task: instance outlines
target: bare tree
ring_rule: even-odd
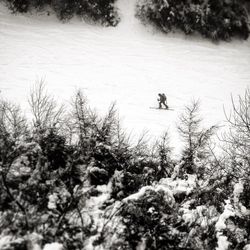
[[[28,132],[27,131],[27,127],[26,120],[22,114],[20,107],[16,105],[4,100],[0,100],[0,167],[5,169],[6,174],[10,166],[14,160],[18,155],[15,149],[17,148],[15,146],[17,141],[22,139],[22,137],[26,136]]]
[[[232,110],[230,114],[225,113],[227,121],[229,125],[229,129],[227,133],[223,137],[223,141],[225,142],[224,146],[224,150],[229,157],[230,165],[231,166],[230,171],[235,177],[246,178],[250,177],[250,90],[247,88],[243,96],[238,96],[238,102],[236,103],[233,97],[231,97],[232,105]]]
[[[25,209],[23,205],[19,202],[17,198],[12,192],[8,182],[8,174],[10,170],[11,166],[18,157],[22,154],[22,150],[17,147],[17,141],[24,139],[23,137],[27,135],[27,127],[26,120],[22,114],[20,107],[16,105],[4,100],[0,100],[0,178],[0,184],[1,192],[5,192],[10,200],[14,202],[18,208],[24,215],[25,223],[28,228],[28,222]]]
[[[5,170],[3,171],[7,174],[12,163],[16,158],[19,154],[16,149],[17,141],[23,139],[22,137],[26,136],[28,132],[27,127],[26,120],[22,114],[20,107],[16,105],[4,100],[0,100],[0,168]]]
[[[63,105],[59,106],[54,99],[54,98],[47,93],[45,87],[44,80],[41,80],[41,81],[37,83],[31,91],[29,102],[33,116],[33,121],[35,126],[44,129],[53,127],[59,124],[61,120],[64,109]]]
[[[15,139],[23,135],[27,132],[27,126],[25,117],[22,114],[20,107],[16,105],[4,100],[0,100],[0,127],[1,133],[7,133]]]

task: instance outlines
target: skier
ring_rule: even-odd
[[[162,103],[164,105],[167,110],[169,108],[167,104],[166,103],[167,99],[165,94],[164,93],[160,94],[161,93],[158,94],[159,98],[157,99],[159,103],[159,109],[163,108],[162,107]]]

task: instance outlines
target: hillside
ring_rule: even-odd
[[[12,14],[0,1],[0,191],[0,250],[186,250],[250,250],[250,92],[249,87],[250,41],[235,40],[216,43],[194,36],[187,37],[178,33],[164,34],[150,26],[144,26],[135,17],[135,0],[119,0],[117,4],[121,21],[117,27],[104,27],[88,23],[75,17],[64,23],[58,20],[51,9],[36,13]],[[158,92],[167,94],[169,111],[156,109]],[[214,144],[214,138],[223,145],[218,151]],[[145,138],[136,143],[141,134],[148,131]],[[163,1],[167,10],[169,1]],[[224,111],[228,114],[226,122]],[[157,138],[157,143],[150,145]]]

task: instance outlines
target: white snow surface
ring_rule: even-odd
[[[63,250],[63,245],[59,243],[55,242],[55,243],[46,244],[43,249],[44,250]]]
[[[243,194],[244,188],[242,181],[239,181],[239,183],[236,183],[234,186],[234,192],[233,190],[234,196],[234,202],[236,206],[239,202],[239,199],[242,192]]]
[[[216,250],[227,250],[230,244],[227,239],[227,236],[220,235],[219,238],[217,235],[218,241],[218,248],[217,246]]]
[[[144,186],[136,193],[132,194],[127,197],[123,199],[123,202],[127,202],[133,200],[137,200],[144,196],[147,191],[153,191],[157,192],[161,191],[164,192],[164,198],[168,203],[171,206],[173,206],[175,202],[172,191],[166,187],[162,185],[158,185],[154,186]]]
[[[230,200],[226,200],[226,205],[225,205],[223,213],[220,215],[218,220],[215,226],[217,241],[218,247],[217,245],[216,250],[227,250],[230,244],[230,243],[227,238],[227,236],[223,235],[223,229],[227,228],[226,227],[226,221],[230,216],[234,216],[235,214],[234,208],[233,207],[230,202]]]
[[[123,127],[130,133],[136,137],[146,130],[151,138],[157,137],[169,129],[172,144],[178,147],[180,143],[176,128],[177,119],[184,106],[190,103],[191,99],[201,99],[201,113],[205,119],[205,125],[221,124],[224,119],[223,104],[228,111],[231,103],[230,95],[242,94],[250,81],[250,41],[241,41],[235,40],[230,43],[221,42],[217,44],[198,37],[186,37],[180,34],[164,34],[142,25],[134,16],[135,0],[118,0],[117,5],[120,11],[121,23],[116,27],[102,27],[88,24],[76,18],[66,23],[59,22],[54,15],[48,16],[42,13],[12,15],[8,9],[1,3],[0,8],[0,95],[18,103],[27,111],[28,107],[27,99],[29,91],[37,80],[45,79],[48,89],[59,101],[67,102],[77,89],[81,88],[89,100],[89,104],[102,114],[106,111],[112,102],[116,101]],[[166,92],[169,106],[174,108],[174,111],[154,110],[149,107],[157,107],[157,96],[158,92]]]
[[[180,193],[186,193],[187,195],[191,193],[197,186],[197,176],[195,175],[191,175],[187,174],[186,177],[188,178],[184,179],[163,178],[159,181],[160,185],[162,185],[169,189],[170,190],[175,194]]]
[[[217,231],[221,231],[226,228],[226,221],[230,216],[234,216],[235,214],[235,212],[233,207],[230,203],[230,200],[226,200],[226,204],[223,212],[220,216],[215,226],[216,230]]]
[[[241,179],[239,182],[234,185],[234,192],[233,190],[234,196],[234,205],[237,209],[238,207],[238,213],[239,211],[241,215],[245,215],[246,216],[250,215],[250,209],[247,209],[240,201],[240,196],[244,191],[244,185],[243,185],[244,183]]]
[[[245,246],[243,250],[250,250],[250,244],[248,244],[246,245]]]

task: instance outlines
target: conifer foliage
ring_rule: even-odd
[[[137,16],[145,23],[150,22],[163,31],[168,33],[169,31],[181,30],[187,35],[198,33],[207,38],[215,40],[229,40],[233,37],[240,37],[244,39],[248,39],[250,28],[249,30],[248,15],[246,3],[234,0],[207,0],[209,1],[200,0],[139,0],[137,7]]]
[[[46,6],[49,7],[55,11],[59,19],[64,20],[68,20],[74,16],[74,15],[79,16],[83,18],[88,19],[92,22],[100,23],[106,26],[115,26],[119,23],[119,19],[116,8],[114,6],[115,0],[5,0],[10,8],[14,13],[17,12],[25,13],[29,11],[36,10],[43,10]]]

